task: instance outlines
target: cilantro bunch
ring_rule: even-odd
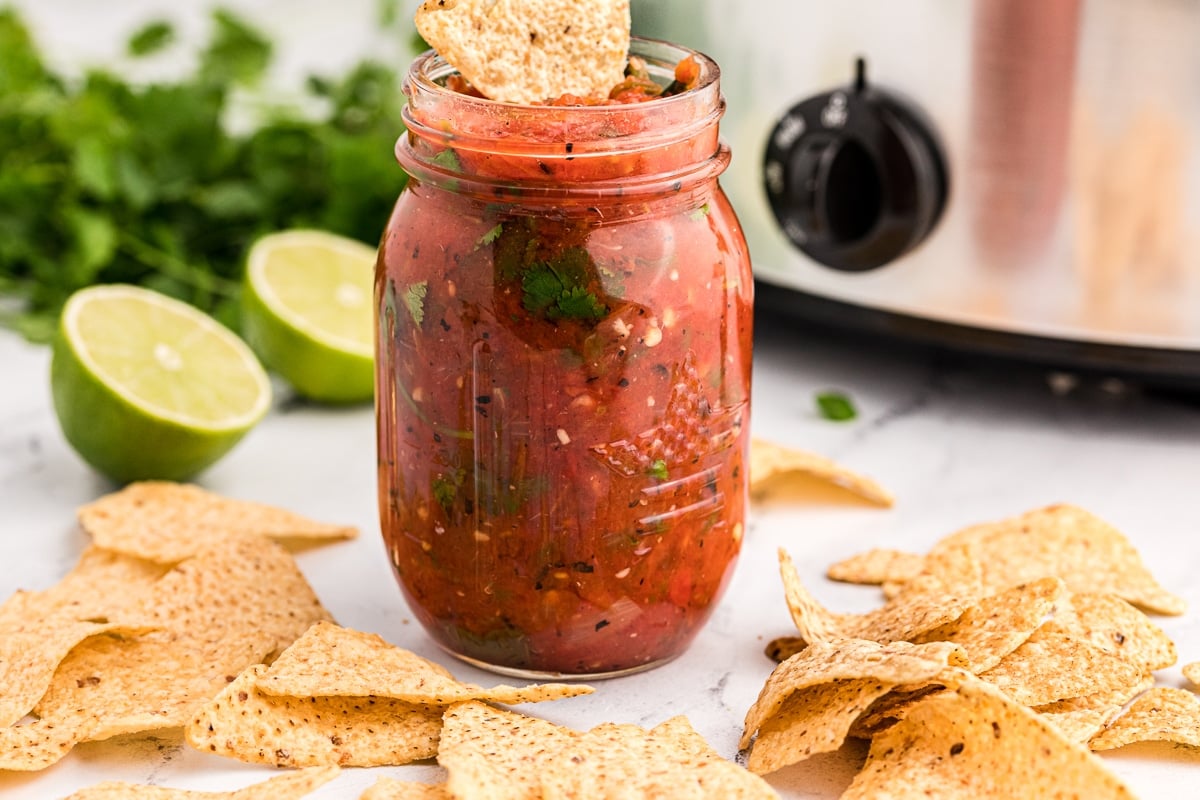
[[[93,69],[74,81],[54,72],[48,65],[16,12],[0,8],[0,323],[38,342],[51,338],[61,306],[73,291],[98,282],[136,283],[187,301],[235,327],[244,252],[259,235],[290,227],[317,227],[376,244],[406,177],[391,154],[402,129],[399,67],[366,60],[341,77],[311,77],[304,90],[324,109],[316,119],[286,108],[268,108],[259,127],[242,135],[230,133],[224,124],[235,87],[253,85],[271,64],[272,46],[268,38],[226,10],[214,11],[212,33],[193,73],[178,82],[136,85],[105,69]],[[134,34],[127,47],[133,57],[173,45],[174,31],[168,23],[153,22]]]

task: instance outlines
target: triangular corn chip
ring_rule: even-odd
[[[1200,748],[1200,698],[1190,691],[1171,687],[1155,687],[1138,696],[1122,714],[1115,719],[1107,728],[1093,736],[1088,745],[1094,750],[1109,750],[1137,742],[1154,741],[1170,742]]]
[[[164,564],[176,563],[196,554],[199,548],[223,538],[255,534],[278,540],[306,540],[315,541],[352,538],[358,534],[354,527],[319,523],[292,512],[260,503],[223,497],[193,485],[159,481],[145,481],[130,484],[121,490],[80,508],[78,514],[81,525],[97,545],[109,550]]]
[[[604,98],[623,78],[629,49],[630,29],[629,0],[425,0],[414,19],[421,36],[482,94],[494,100],[526,104],[552,100],[564,94]]]
[[[299,697],[328,696],[375,696],[431,705],[446,705],[472,699],[505,704],[536,702],[590,694],[594,689],[583,684],[548,684],[525,687],[499,686],[489,689],[457,681],[443,667],[387,642],[377,635],[351,630],[327,622],[315,625],[279,656],[259,682],[259,688],[266,693]]]
[[[875,481],[846,468],[827,458],[818,454],[775,444],[764,439],[752,439],[750,453],[750,492],[758,497],[774,493],[773,484],[801,476],[836,486],[872,504],[887,508],[894,504],[894,497]]]
[[[1132,800],[1133,795],[1094,755],[1066,738],[1059,730],[1032,711],[1006,698],[1001,692],[979,681],[969,681],[955,688],[932,694],[910,708],[901,720],[874,737],[866,764],[842,796],[842,800],[873,800],[884,797],[896,800],[960,797],[965,798],[1004,797],[1077,798],[1081,800]]]
[[[256,685],[267,668],[260,664],[249,669],[198,711],[185,728],[186,741],[198,750],[250,762],[287,767],[333,765],[362,767],[399,765],[434,756],[436,752],[443,708],[419,706],[387,698],[359,697],[285,697],[263,694]]]

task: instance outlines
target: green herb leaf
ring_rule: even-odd
[[[422,281],[416,283],[410,284],[405,291],[404,296],[404,300],[413,319],[418,326],[422,325],[425,316],[424,307],[424,301],[427,294],[428,285],[427,281]]]
[[[483,234],[477,241],[477,248],[493,244],[500,236],[503,232],[503,223],[498,223],[492,228]]]
[[[41,58],[28,31],[14,10],[7,8],[0,8],[0,96],[26,89],[32,89],[47,81],[48,77]]]
[[[453,149],[448,148],[441,151],[432,157],[431,162],[452,172],[462,172],[461,162],[457,154]]]
[[[857,411],[851,399],[845,394],[838,392],[823,392],[816,395],[817,406],[822,417],[832,421],[847,421],[855,419],[857,415]]]
[[[656,459],[651,465],[647,471],[649,475],[659,480],[667,480],[669,476],[666,462],[662,459]]]
[[[595,320],[602,319],[607,313],[607,309],[594,294],[581,287],[572,287],[564,292],[557,300],[554,307],[554,311],[559,317],[584,320]]]
[[[207,48],[201,55],[200,76],[207,79],[216,85],[235,83],[251,84],[259,80],[266,71],[272,56],[272,44],[263,34],[229,10],[219,9],[213,12],[214,34]]]
[[[694,221],[698,221],[702,220],[708,216],[710,212],[710,205],[706,202],[698,208],[689,213],[689,218]]]
[[[534,312],[544,312],[553,307],[565,290],[563,281],[549,264],[537,264],[527,270],[522,280],[523,304],[527,310]]]
[[[149,55],[164,49],[173,43],[175,39],[175,31],[171,24],[163,20],[159,20],[148,23],[134,33],[127,42],[127,50],[130,55],[138,57]]]
[[[461,468],[456,468],[447,475],[441,475],[433,479],[431,488],[435,499],[448,514],[451,510],[459,490],[465,479],[465,470]]]
[[[252,84],[269,68],[272,47],[267,37],[227,11],[215,13],[209,42],[200,48],[197,68],[180,78],[151,84],[129,81],[112,72],[96,69],[70,81],[48,68],[17,13],[0,7],[0,287],[0,325],[44,341],[68,295],[91,283],[128,282],[165,291],[235,325],[242,266],[248,245],[266,232],[295,227],[319,227],[375,245],[406,177],[393,158],[393,143],[402,129],[402,96],[393,66],[365,61],[342,75],[323,76],[302,85],[321,98],[322,113],[300,117],[295,103],[276,107],[269,97],[253,97],[257,129],[232,134],[226,126],[233,83]],[[127,42],[131,54],[144,54],[171,43],[170,25],[150,21]]]
[[[591,321],[603,318],[608,312],[608,307],[587,287],[595,271],[587,251],[578,246],[563,251],[553,262],[535,262],[525,270],[522,280],[522,304],[529,311],[543,314],[549,320],[568,319]]]

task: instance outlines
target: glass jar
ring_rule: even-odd
[[[525,106],[486,100],[445,87],[454,70],[433,53],[416,59],[406,80],[408,130],[396,146],[397,159],[410,175],[383,236],[376,277],[378,470],[382,530],[391,563],[413,613],[441,646],[464,660],[498,672],[526,676],[606,676],[647,668],[681,654],[709,617],[731,574],[745,526],[753,287],[748,254],[739,224],[716,180],[731,157],[717,136],[723,106],[717,65],[705,57],[661,42],[634,40],[633,50],[664,86],[678,61],[693,55],[700,68],[699,82],[686,92],[639,103],[601,106]]]

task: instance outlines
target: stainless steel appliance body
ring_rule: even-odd
[[[635,32],[669,38],[708,52],[721,64],[729,110],[722,131],[733,147],[735,161],[723,181],[746,228],[761,293],[806,315],[894,334],[1122,370],[1200,379],[1200,0],[755,0],[634,0]]]

